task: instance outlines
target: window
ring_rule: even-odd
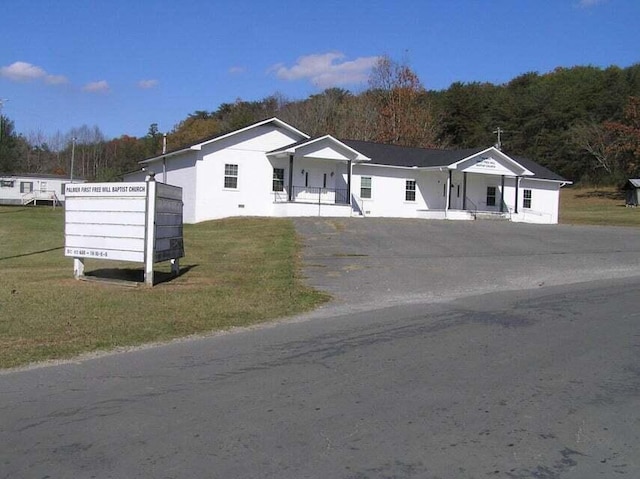
[[[361,187],[360,194],[361,198],[366,199],[371,199],[372,191],[372,182],[371,177],[361,177]]]
[[[284,191],[284,168],[273,168],[273,174],[272,191],[277,192]]]
[[[530,189],[524,189],[523,192],[523,207],[526,208],[531,208],[532,198],[532,190]]]
[[[0,187],[5,188],[10,188],[14,187],[14,183],[16,183],[12,180],[0,180]]]
[[[407,201],[415,201],[416,197],[416,184],[415,180],[406,180],[406,184],[405,199]]]
[[[224,188],[237,189],[238,181],[238,165],[234,164],[225,164]]]
[[[487,187],[486,205],[489,206],[495,206],[496,204],[496,187],[494,186]]]
[[[21,182],[20,185],[20,192],[23,193],[29,193],[33,191],[33,182]]]
[[[65,189],[66,183],[62,183],[61,186],[61,190],[60,192],[63,197],[65,194]]]

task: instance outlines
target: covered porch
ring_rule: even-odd
[[[518,215],[527,202],[527,192],[522,193],[521,183],[522,179],[533,175],[533,173],[506,155],[495,149],[488,152],[483,152],[468,158],[449,165],[448,170],[445,206],[444,210],[446,217],[461,215],[457,212],[465,212],[473,219],[481,217],[512,219],[513,215]]]
[[[273,181],[272,190],[274,204],[278,210],[290,210],[298,212],[309,210],[318,214],[323,209],[314,207],[324,205],[325,215],[329,214],[326,207],[333,205],[347,210],[340,216],[351,215],[353,165],[358,162],[369,161],[362,154],[330,136],[325,136],[320,138],[303,141],[269,153],[267,155],[273,167]],[[285,208],[282,204],[310,205],[311,208],[302,206]]]

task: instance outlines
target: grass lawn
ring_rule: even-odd
[[[572,187],[561,188],[559,222],[565,224],[586,224],[599,225],[640,226],[640,208],[625,208],[625,199],[623,194],[613,187],[586,188]]]
[[[0,207],[0,367],[5,368],[48,359],[68,358],[84,352],[110,349],[256,323],[309,310],[328,300],[327,296],[305,286],[299,276],[299,246],[291,220],[254,218],[230,219],[184,226],[185,256],[181,261],[183,275],[150,288],[142,286],[136,288],[74,280],[73,275],[73,260],[63,256],[64,232],[64,212],[62,208]],[[87,259],[85,273],[103,276],[142,279],[143,264],[93,260]],[[156,278],[169,271],[168,263],[161,263]]]

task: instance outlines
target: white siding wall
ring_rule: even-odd
[[[265,125],[204,146],[197,162],[195,216],[196,222],[231,216],[268,216],[272,214],[273,206],[272,180],[273,166],[264,153],[287,145],[298,140],[292,133],[269,125]],[[225,164],[238,165],[238,187],[234,189],[224,189]],[[287,171],[285,175],[285,183],[288,177]]]
[[[534,223],[558,224],[558,218],[560,187],[560,183],[548,181],[527,179],[523,178],[520,183],[518,207],[519,215],[512,220]],[[525,189],[532,189],[531,208],[523,208],[523,198]]]
[[[372,198],[359,200],[363,205],[366,216],[383,217],[403,217],[412,218],[417,217],[420,210],[439,209],[445,209],[445,198],[444,194],[447,176],[447,172],[431,171],[427,172],[414,169],[387,168],[362,165],[356,165],[354,169],[352,192],[360,198],[361,177],[368,176],[372,178]],[[406,201],[406,180],[416,180],[416,201]]]

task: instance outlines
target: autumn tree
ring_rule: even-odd
[[[610,148],[614,155],[616,155],[622,171],[627,175],[637,175],[640,171],[640,96],[630,96],[624,110],[624,115],[622,121],[616,122],[613,121],[605,122],[604,126],[606,130],[614,135],[614,140]]]
[[[408,65],[395,62],[387,56],[382,56],[370,73],[369,83],[377,119],[376,141],[393,144],[412,146],[432,147],[437,145],[438,128],[434,120],[432,109],[425,90],[418,77]]]

